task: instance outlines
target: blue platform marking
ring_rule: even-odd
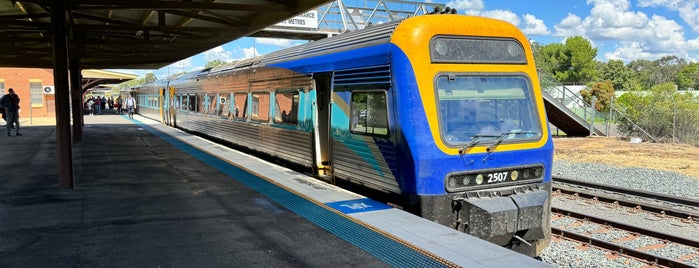
[[[344,213],[347,214],[362,212],[380,210],[388,209],[393,208],[387,205],[371,199],[367,198],[361,198],[363,199],[358,199],[341,201],[329,203],[326,203],[326,205]]]
[[[363,226],[319,205],[309,201],[240,168],[153,128],[136,120],[131,120],[154,135],[159,137],[188,154],[213,167],[232,178],[242,183],[319,226],[380,259],[390,265],[397,267],[449,267],[444,263],[440,262],[410,247]]]

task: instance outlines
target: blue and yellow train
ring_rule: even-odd
[[[513,25],[495,19],[449,14],[418,16],[395,22],[386,23],[268,54],[143,85],[135,89],[139,114],[159,120],[168,125],[208,136],[302,169],[330,182],[342,182],[399,196],[402,208],[428,219],[532,256],[538,255],[550,242],[550,214],[551,172],[553,148],[532,52],[526,37]]]

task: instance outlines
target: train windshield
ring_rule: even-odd
[[[446,144],[457,146],[466,144],[485,143],[509,143],[540,139],[542,135],[541,125],[538,118],[530,80],[525,76],[520,75],[508,76],[444,74],[436,78],[436,92],[440,123],[441,135]]]

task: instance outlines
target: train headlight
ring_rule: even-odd
[[[469,185],[470,181],[470,176],[464,176],[462,180],[462,185],[465,186]]]
[[[517,180],[519,176],[519,172],[515,170],[516,171],[512,171],[510,174],[510,177],[512,181],[516,181]]]
[[[483,183],[483,176],[482,174],[478,174],[475,179],[476,184],[479,185]]]
[[[457,186],[457,179],[453,177],[452,177],[450,178],[449,178],[448,182],[448,186],[451,188],[456,188]]]
[[[534,176],[537,178],[541,178],[543,175],[543,168],[535,168],[534,171]]]

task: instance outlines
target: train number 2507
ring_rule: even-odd
[[[503,182],[506,181],[508,173],[509,172],[498,172],[496,173],[490,173],[487,175],[488,179],[487,182],[488,184],[493,183]]]

